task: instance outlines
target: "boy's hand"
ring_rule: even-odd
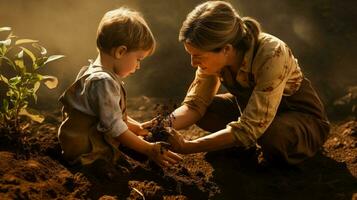
[[[141,123],[140,126],[141,128],[145,129],[149,129],[153,127],[158,125],[158,122],[157,117],[154,118],[146,122]]]
[[[175,152],[180,153],[185,153],[187,150],[189,141],[185,140],[181,134],[174,129],[169,127],[165,129],[170,135],[168,139],[168,141],[170,144],[170,149]]]
[[[138,136],[146,136],[150,133],[149,132],[148,130],[143,128],[140,126],[140,129],[134,133]]]
[[[181,157],[175,153],[174,153],[167,149],[168,146],[170,146],[169,144],[161,142],[159,142],[151,144],[151,148],[148,153],[149,158],[151,159],[160,166],[163,167],[168,167],[172,165],[172,164],[176,164],[177,162],[182,160],[182,157]]]

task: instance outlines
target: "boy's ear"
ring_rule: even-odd
[[[114,56],[116,59],[120,59],[127,51],[127,47],[123,45],[121,46],[120,46],[114,49]]]

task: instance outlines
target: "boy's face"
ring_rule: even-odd
[[[122,78],[124,78],[131,74],[133,74],[136,70],[140,68],[140,63],[143,59],[149,55],[150,51],[148,49],[147,51],[143,50],[138,50],[136,51],[124,52],[120,57],[115,60],[114,68],[114,72],[119,76]]]

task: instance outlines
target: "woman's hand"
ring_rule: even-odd
[[[150,143],[151,147],[147,154],[149,158],[155,162],[157,164],[162,167],[168,167],[172,165],[172,164],[176,164],[177,162],[182,160],[182,157],[181,157],[175,153],[174,153],[167,149],[168,146],[170,146],[169,144],[161,142],[156,142],[158,143]]]
[[[175,152],[179,153],[183,153],[184,154],[189,151],[188,148],[189,141],[185,140],[181,134],[174,129],[172,128],[166,128],[166,130],[170,135],[168,139],[168,141],[170,144],[170,149]]]

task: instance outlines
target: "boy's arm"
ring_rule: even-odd
[[[127,125],[130,131],[132,131],[134,133],[139,136],[144,136],[148,135],[149,131],[143,128],[140,123],[128,116],[127,119]]]
[[[160,166],[169,166],[176,163],[181,160],[182,160],[182,158],[176,154],[168,150],[166,150],[162,144],[158,143],[150,143],[142,139],[137,136],[132,132],[128,130],[113,139],[115,139],[116,140],[123,145],[134,150],[146,155]]]

